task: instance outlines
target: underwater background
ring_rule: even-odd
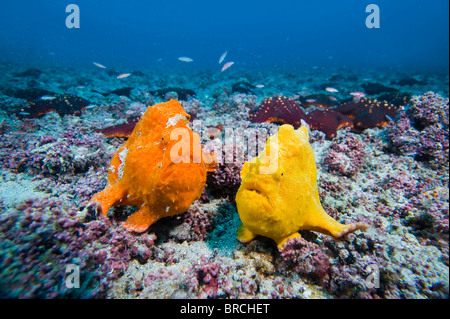
[[[346,298],[449,298],[449,168],[449,2],[445,0],[306,1],[114,1],[46,1],[16,0],[0,4],[0,266],[0,298],[8,298]],[[176,99],[190,116],[192,130],[199,135],[204,152],[217,156],[217,165],[198,175],[200,193],[187,203],[187,209],[172,216],[160,216],[137,232],[121,226],[136,211],[137,201],[127,206],[114,206],[102,215],[92,198],[109,187],[112,173],[125,177],[128,171],[114,165],[114,157],[125,163],[124,146],[140,118],[153,105]],[[320,202],[327,214],[342,224],[366,225],[338,239],[326,233],[303,229],[281,247],[268,236],[259,236],[248,242],[240,242],[235,235],[241,222],[235,196],[244,179],[240,174],[244,163],[261,153],[262,147],[251,151],[249,132],[256,132],[262,146],[281,124],[309,127],[309,142],[314,151]],[[186,170],[177,173],[171,193],[146,189],[157,203],[166,194],[176,201],[197,176]],[[157,128],[177,108],[169,108],[144,129],[158,137],[155,146],[165,131]],[[150,176],[152,182],[165,184],[143,165],[132,176]]]
[[[188,66],[197,69],[216,68],[218,56],[228,49],[231,58],[245,68],[290,68],[312,66],[343,66],[406,67],[418,70],[444,71],[448,66],[448,1],[435,0],[428,5],[419,0],[407,1],[380,1],[376,3],[380,8],[380,29],[370,29],[365,26],[366,8],[370,3],[358,0],[336,1],[232,1],[220,2],[196,1],[149,1],[129,0],[126,4],[120,1],[76,1],[81,13],[79,29],[68,29],[64,23],[68,14],[64,11],[71,2],[57,1],[33,1],[19,0],[2,5],[0,24],[2,58],[16,62],[33,64],[87,67],[93,60],[101,60],[106,66],[152,68],[159,66],[178,68],[182,67],[175,58],[183,55],[193,58],[196,64]]]

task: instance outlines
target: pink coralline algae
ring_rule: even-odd
[[[233,157],[231,161],[224,160],[220,163],[215,171],[207,175],[207,192],[215,197],[227,198],[233,203],[237,192],[237,191],[241,183],[241,178],[240,173],[243,163],[237,159],[237,149],[241,146],[231,144],[226,142],[223,147],[223,154],[233,154]]]
[[[391,191],[396,193],[401,194],[407,198],[410,198],[418,192],[418,183],[417,178],[413,175],[400,171],[401,172],[389,173],[383,182],[383,189],[388,190],[386,189],[391,189]]]
[[[192,289],[200,289],[201,291],[198,298],[214,298],[218,297],[218,293],[220,288],[226,286],[225,282],[221,277],[222,272],[225,276],[228,272],[227,267],[222,267],[219,263],[208,261],[204,256],[187,272],[191,273],[190,279],[188,279],[188,286]]]
[[[214,214],[205,209],[203,205],[199,203],[194,203],[185,213],[180,216],[182,223],[170,230],[170,235],[174,237],[177,241],[197,241],[204,240],[213,227],[214,218]]]
[[[379,239],[374,238],[370,235],[366,234],[355,235],[350,233],[346,240],[333,243],[327,238],[324,239],[324,243],[330,250],[333,260],[330,266],[329,279],[327,286],[327,290],[333,294],[338,295],[342,298],[351,298],[378,299],[383,292],[374,282],[370,282],[374,285],[372,287],[369,282],[370,275],[379,270],[386,268],[386,263],[381,256],[386,253],[383,245],[379,243]],[[378,271],[378,276],[381,276]]]
[[[412,105],[409,109],[408,113],[414,122],[416,126],[420,127],[424,127],[440,123],[445,127],[448,128],[449,122],[449,99],[441,96],[433,92],[428,92],[420,96],[414,96],[411,101]]]
[[[11,133],[5,134],[0,138],[0,143],[1,155],[0,163],[3,168],[17,172],[24,172],[34,176],[42,176],[56,178],[61,176],[57,174],[73,174],[84,173],[91,167],[104,167],[108,160],[107,155],[101,146],[104,139],[100,134],[95,134],[87,133],[85,129],[74,126],[58,137],[50,135],[18,134]]]
[[[228,97],[224,97],[221,102],[217,101],[213,103],[212,107],[215,109],[218,114],[225,115],[232,115],[234,120],[249,120],[249,111],[255,108],[256,100],[257,97],[254,95],[249,95],[241,93],[239,94],[234,94]]]
[[[428,162],[432,168],[437,169],[443,166],[448,168],[449,154],[449,99],[432,92],[428,92],[420,96],[415,96],[411,101],[411,106],[407,111],[400,114],[400,118],[398,122],[390,124],[388,128],[388,139],[391,144],[391,149],[398,154],[414,156],[418,160]]]
[[[349,133],[343,137],[336,139],[331,143],[329,153],[324,157],[323,162],[327,167],[329,171],[333,171],[346,176],[351,176],[358,172],[365,159],[365,145],[361,138],[355,134]]]
[[[136,259],[141,262],[146,262],[153,254],[153,244],[156,237],[152,234],[144,234],[138,237],[130,235],[119,226],[111,227],[106,220],[93,220],[83,223],[77,216],[77,209],[67,203],[44,198],[43,200],[29,199],[17,207],[17,212],[0,217],[0,265],[3,270],[0,275],[1,291],[9,293],[1,297],[42,298],[60,298],[64,297],[85,298],[102,297],[112,281],[122,275],[127,269],[131,259]],[[71,264],[78,266],[80,270],[80,280],[84,285],[79,289],[69,289],[64,286],[65,267]]]
[[[330,268],[330,256],[326,254],[324,249],[315,244],[300,237],[296,237],[287,241],[285,245],[280,252],[280,255],[284,263],[283,267],[285,267],[302,275],[315,279],[323,280],[328,275]]]

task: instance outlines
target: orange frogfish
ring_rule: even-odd
[[[129,138],[113,157],[109,169],[107,184],[104,190],[92,196],[91,202],[100,204],[101,212],[106,216],[110,206],[121,205],[130,205],[137,206],[137,211],[130,215],[122,225],[128,230],[138,232],[143,232],[156,221],[164,217],[176,215],[187,210],[193,202],[200,197],[206,183],[206,174],[214,165],[212,158],[202,152],[199,135],[193,132],[189,125],[190,117],[177,100],[171,100],[167,102],[154,105],[148,108],[136,125]]]

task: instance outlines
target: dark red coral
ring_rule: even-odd
[[[396,118],[397,114],[401,107],[399,107],[386,101],[379,101],[373,98],[364,98],[358,101],[344,102],[334,109],[322,110],[317,110],[306,114],[301,107],[293,100],[283,96],[277,95],[265,99],[258,109],[250,113],[250,118],[253,123],[259,123],[266,122],[292,125],[296,128],[300,126],[302,120],[309,124],[311,129],[315,130],[319,130],[325,133],[327,138],[331,139],[335,137],[339,129],[346,127],[351,127],[358,131],[362,131],[369,128],[379,127],[383,127]]]
[[[101,129],[95,129],[94,132],[96,132],[104,134],[106,138],[123,137],[129,138],[127,137],[129,137],[140,118],[140,116],[132,116],[128,118],[127,117],[127,122],[121,124],[115,125]]]
[[[385,101],[378,101],[377,99],[369,98],[364,98],[360,100],[344,103],[333,110],[345,115],[349,118],[353,120],[354,126],[355,129],[360,130],[377,127],[385,127],[391,120],[396,119],[399,108],[396,106]]]
[[[270,98],[265,98],[261,104],[255,111],[250,113],[251,122],[256,123],[274,123],[289,124],[297,128],[297,127],[301,126],[301,120],[306,121],[307,117],[302,109],[296,101],[280,95],[275,95]]]
[[[308,114],[307,122],[312,130],[319,130],[325,133],[327,138],[331,139],[337,136],[337,130],[346,127],[353,127],[353,123],[351,119],[344,115],[336,111],[332,110],[316,110]]]
[[[90,104],[89,101],[74,95],[60,95],[56,94],[58,95],[53,95],[54,98],[50,100],[40,98],[29,102],[27,106],[19,111],[16,115],[20,118],[26,117],[27,118],[41,117],[48,113],[52,112],[56,112],[60,115],[70,114],[77,115],[81,115],[81,111],[85,109],[86,106]]]

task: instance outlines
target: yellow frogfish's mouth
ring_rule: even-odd
[[[271,202],[267,192],[261,186],[256,183],[252,182],[247,182],[244,186],[243,184],[242,195],[246,196],[253,201],[259,201],[261,205],[262,204],[268,208],[272,208]]]

